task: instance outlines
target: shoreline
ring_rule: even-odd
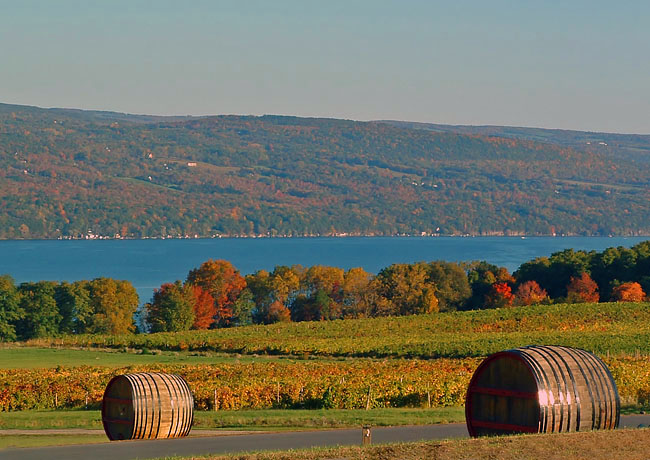
[[[509,234],[501,233],[479,234],[401,234],[385,235],[342,233],[336,234],[272,235],[214,235],[210,236],[188,235],[181,236],[123,237],[96,235],[79,237],[33,238],[0,239],[0,242],[35,241],[73,241],[120,240],[136,241],[153,240],[201,240],[224,239],[323,239],[346,238],[366,238],[370,239],[377,238],[454,238],[503,238],[522,239],[545,238],[650,238],[650,234],[620,234],[599,235],[595,234],[589,235],[569,233],[565,234]]]

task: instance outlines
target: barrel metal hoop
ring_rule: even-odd
[[[594,428],[604,428],[611,424],[610,420],[612,417],[611,398],[611,394],[607,379],[604,378],[603,371],[602,361],[599,362],[593,354],[582,350],[580,350],[593,366],[597,377],[597,384],[600,384],[600,388],[596,386],[600,390],[599,395],[599,407],[601,408],[598,426]],[[602,415],[602,407],[604,404],[604,421]]]
[[[167,435],[167,437],[171,437],[172,432],[175,421],[175,417],[176,413],[174,405],[176,399],[172,397],[172,390],[169,385],[168,380],[169,376],[166,374],[160,374],[161,379],[166,387],[170,399],[171,413],[171,418]]]
[[[620,397],[616,383],[608,367],[600,357],[594,355],[595,359],[600,362],[608,377],[609,377],[613,392],[614,392],[616,408],[616,414],[615,423],[612,428],[618,428],[620,421],[620,408],[621,406]]]
[[[605,401],[606,397],[605,385],[603,384],[601,375],[597,366],[593,359],[593,355],[590,353],[583,350],[576,350],[583,357],[585,364],[592,377],[594,392],[594,420],[592,429],[600,429],[603,425],[603,402]],[[605,417],[607,414],[607,408],[605,405]]]
[[[565,358],[558,350],[564,351],[565,353],[573,358],[573,354],[570,348],[560,346],[552,347],[552,352],[556,354],[560,360],[561,359],[565,366],[573,387],[574,393],[573,397],[576,405],[576,431],[579,431],[581,420],[581,400],[580,395],[576,381],[572,370]]]
[[[175,389],[179,392],[179,400],[185,403],[179,405],[179,423],[180,429],[178,430],[179,436],[184,436],[188,434],[191,428],[191,424],[193,420],[193,399],[189,390],[189,388],[185,380],[179,374],[170,374],[170,378],[176,381]]]
[[[533,361],[539,366],[541,372],[548,381],[547,392],[551,396],[547,401],[547,407],[549,408],[551,415],[551,433],[555,432],[556,419],[555,402],[555,397],[552,386],[550,385],[551,377],[541,365],[539,360],[534,357],[534,353],[539,355],[549,364],[559,393],[560,384],[557,375],[547,359],[539,350],[540,346],[532,346],[530,347],[525,347],[521,349],[522,354],[526,354]],[[562,422],[562,411],[560,417],[560,426]],[[548,430],[543,431],[548,433]],[[551,405],[551,400],[553,401]]]
[[[595,419],[596,415],[596,393],[595,395],[596,388],[592,386],[595,382],[595,378],[591,367],[585,358],[583,350],[577,349],[571,349],[575,352],[572,355],[580,370],[586,383],[590,399],[592,410],[592,418],[591,429],[594,429],[596,425]]]
[[[142,404],[141,398],[135,396],[142,393],[138,379],[135,376],[138,374],[126,374],[125,376],[129,381],[131,385],[131,391],[133,395],[133,403],[134,421],[132,434],[131,439],[141,439],[141,431],[143,423]]]
[[[546,400],[550,401],[552,395],[549,394],[550,388],[550,383],[545,373],[537,361],[533,359],[530,355],[523,352],[523,348],[511,350],[511,351],[522,359],[526,363],[533,373],[538,389],[538,394],[543,392],[546,396]],[[538,401],[539,409],[539,432],[545,433],[547,430],[549,419],[548,415],[549,409],[548,404],[543,405]],[[552,417],[554,421],[554,413]]]
[[[547,347],[549,353],[554,354],[563,364],[570,379],[573,390],[573,395],[572,399],[576,408],[576,431],[579,431],[579,429],[581,418],[581,403],[578,388],[573,373],[567,361],[560,351],[564,351],[566,354],[571,355],[570,351],[566,347],[556,346]],[[571,428],[570,417],[572,413],[571,408],[571,403],[567,401],[567,406],[569,415],[568,432]],[[567,395],[568,393],[568,384],[565,377],[565,383],[567,387]]]
[[[549,358],[553,360],[554,366],[550,365],[556,378],[559,372],[560,378],[558,381],[558,395],[560,399],[560,423],[558,428],[558,432],[562,432],[565,411],[567,413],[566,422],[566,432],[570,431],[571,419],[571,414],[570,405],[568,401],[569,388],[567,379],[564,370],[554,355],[553,347],[545,346],[536,348],[542,354],[547,354],[546,360],[551,364]],[[560,379],[562,384],[560,386]],[[561,388],[563,385],[564,389]]]
[[[155,388],[157,397],[156,399],[158,403],[158,421],[155,438],[158,438],[160,433],[160,428],[162,416],[163,415],[162,408],[162,400],[159,389],[158,383],[156,378],[163,374],[157,373],[152,373],[148,375],[151,379]],[[153,430],[153,420],[152,421],[152,432]],[[152,415],[154,420],[156,418]],[[153,407],[152,410],[153,412]]]

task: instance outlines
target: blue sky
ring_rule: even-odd
[[[68,107],[154,114],[284,114],[358,119],[395,119],[438,123],[514,125],[600,131],[650,133],[650,1],[478,1],[358,0],[174,1],[114,0],[0,1],[0,102],[53,107]]]

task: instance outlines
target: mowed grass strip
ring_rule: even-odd
[[[90,434],[79,434],[31,435],[3,435],[0,430],[0,449],[7,448],[41,447],[50,446],[54,446],[76,444],[86,444],[108,442],[106,435]]]
[[[47,348],[18,346],[6,344],[0,348],[0,369],[22,369],[67,367],[90,366],[120,367],[136,365],[171,364],[176,365],[181,364],[218,364],[251,361],[247,356],[237,358],[230,356],[208,353],[165,351],[156,350],[152,351],[132,349],[123,351],[112,349],[103,350],[92,349]]]
[[[415,425],[464,422],[464,409],[460,406],[428,409],[409,408],[357,410],[321,409],[312,410],[284,409],[225,411],[195,411],[193,430],[207,429],[242,430],[305,429],[355,427],[367,424],[378,426]],[[100,410],[50,410],[40,411],[32,410],[0,413],[0,436],[3,430],[14,429],[29,430],[64,429],[102,429]]]
[[[267,452],[221,456],[167,457],[166,460],[176,459],[229,460],[411,460],[433,459],[438,460],[475,460],[479,459],[502,460],[606,460],[616,459],[635,460],[645,460],[649,459],[650,429],[627,429],[612,431],[600,431],[560,434],[528,435],[427,442],[380,445],[364,447],[348,447],[277,452]]]
[[[240,327],[207,331],[127,335],[85,335],[27,341],[26,345],[41,347],[91,347],[125,349],[132,348],[151,350],[218,352],[223,353],[285,355],[296,356],[361,357],[448,358],[479,357],[508,348],[533,344],[550,344],[572,346],[603,354],[637,353],[650,354],[650,303],[599,303],[595,304],[572,304],[544,305],[464,312],[442,313],[427,315],[277,324]]]

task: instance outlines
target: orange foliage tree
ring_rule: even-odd
[[[567,286],[567,302],[571,303],[592,302],[598,302],[599,300],[598,286],[588,273],[584,272],[578,277],[571,277],[568,285]]]
[[[505,282],[498,282],[493,284],[490,291],[485,298],[485,306],[488,308],[498,308],[512,306],[514,299],[514,295],[512,294],[512,290],[509,284]]]
[[[515,305],[527,305],[538,304],[548,298],[547,291],[539,286],[537,282],[533,280],[522,283],[515,292]]]
[[[194,302],[193,306],[195,317],[194,323],[192,326],[193,329],[209,329],[215,321],[216,312],[215,303],[213,298],[208,291],[204,290],[201,286],[193,285],[192,287],[192,291],[194,298]]]
[[[646,295],[642,288],[640,284],[636,282],[627,282],[617,286],[613,289],[611,298],[613,301],[630,302],[640,302],[645,299]]]
[[[291,314],[289,309],[282,303],[278,301],[273,301],[269,307],[268,315],[270,323],[283,322],[291,322]]]
[[[202,264],[198,269],[194,269],[189,272],[187,279],[187,283],[200,287],[211,295],[214,300],[215,314],[215,325],[220,326],[226,326],[230,324],[233,315],[232,306],[246,286],[246,282],[237,269],[229,262],[225,260],[214,260],[210,259]]]

